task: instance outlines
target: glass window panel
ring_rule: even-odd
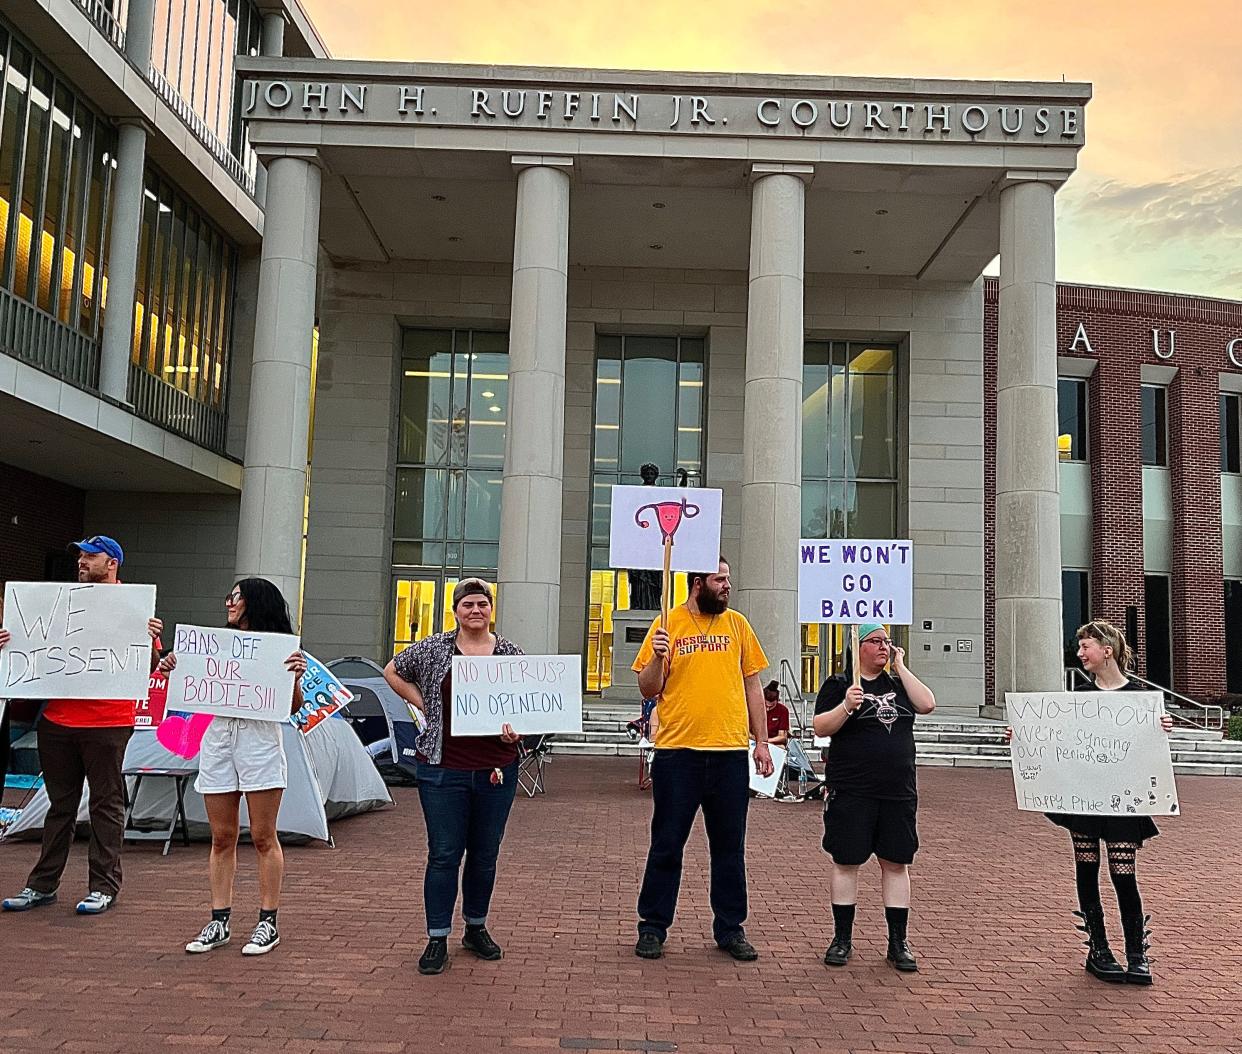
[[[444,535],[450,542],[464,538],[464,522],[465,484],[464,471],[460,469],[452,469],[447,472],[448,489],[444,513]],[[461,560],[458,553],[445,559]]]
[[[664,475],[671,475],[675,458],[675,420],[677,387],[676,340],[671,338],[631,337],[625,339],[622,392],[621,471],[636,473],[644,463],[655,463]],[[640,427],[624,428],[627,420],[643,423]]]
[[[1077,657],[1077,629],[1089,620],[1089,603],[1088,572],[1084,570],[1062,570],[1062,588],[1063,644],[1065,651],[1065,666],[1080,666]]]
[[[618,459],[620,444],[621,363],[619,358],[602,357],[604,341],[616,342],[619,351],[619,338],[600,338],[600,357],[597,362],[595,423],[594,428],[594,463],[597,471],[616,472],[619,467]]]
[[[697,478],[701,472],[703,433],[702,407],[704,392],[704,365],[700,362],[683,360],[679,368],[677,417],[677,455],[676,468],[684,469],[692,476]],[[682,341],[683,354],[688,342]]]
[[[836,342],[831,345],[829,365],[828,402],[828,451],[829,475],[840,479],[847,474],[846,411],[847,386],[846,381],[846,344]]]
[[[103,214],[105,206],[106,166],[110,157],[108,135],[102,123],[96,120],[93,126],[93,136],[90,155],[89,196],[83,247],[83,270],[79,311],[79,327],[83,332],[92,333],[96,318],[102,277],[99,272],[101,262],[99,250],[103,233]]]
[[[466,493],[465,498],[465,537],[472,540],[495,541],[499,540],[502,476],[500,471],[470,471],[465,474]]]
[[[403,463],[442,463],[447,460],[449,431],[448,420],[450,398],[452,331],[426,331],[412,330],[405,333],[397,460]]]
[[[896,425],[894,352],[891,348],[855,346],[850,362],[849,391],[852,473],[855,478],[892,478],[896,471]]]
[[[397,470],[394,521],[394,537],[405,539],[416,539],[420,538],[443,539],[447,537],[446,511],[448,495],[448,474],[445,470],[404,469]]]
[[[20,209],[12,208],[20,180],[24,141],[31,56],[20,44],[12,40],[8,64],[4,70],[5,82],[3,120],[0,130],[0,250],[0,259],[3,263],[2,275],[7,278],[9,261],[15,253],[17,244],[16,231]]]
[[[35,62],[30,85],[25,157],[22,176],[20,210],[18,220],[16,269],[13,289],[18,295],[33,302],[35,298],[41,243],[39,232],[41,216],[39,209],[44,187],[45,165],[52,111],[52,77],[46,69]]]
[[[705,347],[706,343],[703,338],[683,338],[679,340],[680,357],[683,364],[690,363],[704,364],[705,360]]]
[[[471,363],[468,427],[468,463],[472,466],[503,466],[509,389],[508,370],[508,355],[502,351],[475,351]],[[496,336],[500,336],[503,343],[508,343],[504,335],[486,334],[474,334],[474,348],[489,347],[497,344]]]
[[[1226,690],[1231,693],[1242,693],[1242,580],[1226,580],[1224,584],[1224,614],[1226,650]]]
[[[1087,426],[1087,380],[1076,378],[1058,378],[1058,452],[1061,460],[1076,461],[1085,461],[1087,457],[1086,448]]]
[[[1144,579],[1145,595],[1145,623],[1144,628],[1145,678],[1160,687],[1174,688],[1171,657],[1170,578],[1164,575],[1146,575]]]
[[[47,169],[40,243],[40,259],[38,283],[38,307],[50,313],[58,310],[61,299],[60,276],[64,236],[62,212],[66,205],[73,127],[73,98],[64,86],[56,85],[52,98],[49,157]]]
[[[1222,393],[1220,397],[1220,421],[1221,471],[1228,473],[1242,473],[1242,397],[1236,394]]]
[[[481,570],[494,577],[498,566],[498,544],[486,543],[467,542],[463,547],[463,563],[468,568]]]
[[[216,345],[219,350],[213,370],[212,400],[214,405],[221,407],[224,401],[230,352],[230,343],[232,319],[232,301],[236,263],[236,255],[231,246],[225,246],[222,251],[223,265],[219,275],[219,294],[220,308],[217,314],[217,323],[218,327]]]
[[[802,449],[802,477],[807,478],[822,478],[828,476],[829,460],[829,443],[828,428],[831,372],[826,345],[808,345],[803,370]]]
[[[444,560],[444,542],[410,541],[399,541],[393,543],[393,564],[399,566],[429,566],[440,567]]]
[[[850,505],[848,519],[848,536],[859,538],[893,538],[896,532],[896,486],[891,483],[858,483],[849,485],[848,497]]]
[[[804,479],[801,488],[801,538],[828,538],[828,499],[829,483],[824,480]]]
[[[1143,464],[1151,466],[1163,466],[1167,464],[1166,440],[1167,428],[1166,401],[1166,390],[1162,386],[1142,385],[1141,390],[1141,447]]]
[[[591,518],[592,526],[592,544],[605,546],[609,545],[611,505],[611,488],[620,481],[614,476],[597,474],[593,477]]]
[[[413,580],[399,579],[394,582],[394,652],[436,632],[435,624],[437,581],[430,579]]]

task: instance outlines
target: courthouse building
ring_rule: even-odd
[[[656,464],[659,486],[720,487],[724,495],[723,548],[734,569],[734,603],[752,619],[779,675],[812,690],[837,661],[840,632],[796,621],[796,543],[799,537],[909,537],[915,544],[915,624],[898,632],[946,711],[974,715],[1005,688],[1053,688],[1062,682],[1063,627],[1090,610],[1132,624],[1149,676],[1203,697],[1220,695],[1239,669],[1224,632],[1240,613],[1238,446],[1242,304],[1055,285],[1054,202],[1085,141],[1089,85],[536,69],[332,61],[296,3],[204,2],[193,26],[183,4],[130,0],[123,25],[95,0],[18,0],[7,9],[0,189],[4,269],[0,283],[0,579],[64,574],[62,546],[85,531],[113,533],[128,547],[127,579],[156,581],[165,619],[216,622],[233,574],[264,574],[295,602],[310,651],[384,658],[402,644],[452,624],[447,596],[463,574],[498,580],[500,628],[530,651],[582,652],[589,691],[623,682],[628,576],[608,566],[609,488]],[[1173,645],[1193,625],[1193,655]],[[1000,281],[980,277],[999,254]]]

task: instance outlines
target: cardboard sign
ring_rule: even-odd
[[[290,717],[294,676],[285,666],[285,660],[301,646],[297,635],[261,633],[231,629],[178,625],[174,641],[177,664],[169,677],[168,706],[179,711],[253,720],[285,721]]]
[[[758,794],[771,798],[775,797],[780,777],[785,767],[787,755],[786,749],[775,745],[768,745],[773,764],[773,771],[768,777],[758,776],[754,758],[755,741],[751,739],[748,750],[748,758],[750,778],[749,787]]]
[[[1165,706],[1160,692],[1007,693],[1006,700],[1009,722],[1012,726],[1011,761],[1019,810],[1102,816],[1171,815],[1179,812],[1168,738],[1160,726]]]
[[[301,680],[301,687],[304,701],[303,706],[289,717],[290,723],[305,735],[323,721],[338,713],[354,699],[353,695],[325,665],[308,653],[304,652],[307,668]]]
[[[581,655],[532,655],[510,656],[495,655],[484,657],[454,656],[452,670],[451,732],[455,735],[498,735],[507,722],[520,734],[582,732]]]
[[[13,635],[8,645],[0,651],[0,696],[16,699],[146,699],[152,654],[148,623],[155,613],[156,588],[152,585],[8,582],[5,589],[4,628]]]
[[[138,700],[135,713],[135,730],[156,730],[164,718],[168,686],[168,677],[157,670],[152,672],[149,677],[148,698]]]
[[[913,545],[909,540],[804,539],[799,542],[799,621],[805,623],[861,624],[870,622],[908,626],[912,621],[913,567]]]
[[[609,567],[626,569],[664,570],[664,539],[672,540],[670,567],[672,571],[689,572],[699,571],[716,572],[721,554],[720,543],[722,490],[701,488],[665,488],[625,485],[612,487]]]

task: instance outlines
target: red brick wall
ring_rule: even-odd
[[[1093,524],[1091,590],[1092,614],[1125,626],[1125,607],[1136,606],[1140,631],[1134,644],[1142,668],[1144,627],[1142,481],[1139,386],[1144,363],[1178,367],[1168,391],[1168,449],[1173,514],[1172,596],[1174,688],[1203,701],[1224,693],[1225,657],[1220,489],[1218,372],[1241,372],[1229,362],[1224,348],[1230,339],[1242,336],[1242,304],[1187,296],[1068,285],[1058,285],[1058,351],[1067,356],[1080,322],[1084,323],[1097,363],[1089,384],[1088,454],[1092,474]],[[990,278],[985,284],[985,623],[990,634],[994,621],[995,483],[997,304],[997,282]],[[1175,355],[1169,360],[1155,356],[1151,329],[1159,328],[1167,350],[1167,329],[1176,329]],[[986,698],[991,699],[994,682],[990,657],[986,666]],[[1195,647],[1182,646],[1192,633]]]
[[[62,553],[69,544],[83,537],[85,495],[83,491],[0,462],[0,585],[9,580],[40,580],[45,577],[47,560],[49,553]]]

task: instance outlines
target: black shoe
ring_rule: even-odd
[[[433,975],[442,973],[448,965],[447,937],[431,937],[418,963],[418,970],[420,974]]]
[[[494,941],[484,926],[468,926],[462,939],[462,946],[474,954],[479,958],[488,961],[501,960],[503,952],[499,945]]]
[[[1123,928],[1125,935],[1127,966],[1124,977],[1127,983],[1149,986],[1154,983],[1149,960],[1146,954],[1149,944],[1146,939],[1151,933],[1146,927],[1151,916],[1136,915],[1123,917]]]
[[[739,934],[724,944],[719,946],[735,960],[745,962],[755,961],[759,955],[758,951],[749,943],[743,934]]]
[[[889,939],[886,959],[900,972],[917,972],[918,968],[916,960],[911,953],[907,941],[903,939]]]
[[[826,951],[823,960],[826,966],[845,966],[852,955],[852,942],[850,938],[844,938],[837,935]]]
[[[661,958],[663,954],[663,941],[654,933],[647,931],[641,931],[635,946],[635,954],[641,958],[653,960]]]
[[[1084,966],[1087,972],[1098,979],[1110,983],[1121,983],[1126,981],[1126,972],[1117,961],[1109,946],[1106,935],[1102,908],[1098,907],[1085,912],[1073,912],[1083,920],[1084,925],[1076,927],[1079,931],[1087,934],[1088,940],[1084,943],[1089,951]]]

